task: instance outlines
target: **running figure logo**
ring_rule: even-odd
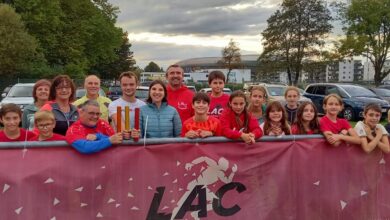
[[[171,217],[171,219],[175,219],[176,216],[183,204],[197,186],[202,186],[202,188],[206,190],[207,212],[213,209],[212,204],[213,199],[219,199],[207,186],[217,183],[219,180],[226,184],[231,183],[235,174],[237,170],[237,166],[235,163],[231,168],[231,173],[227,176],[226,172],[228,172],[229,166],[228,160],[222,157],[217,162],[212,159],[208,157],[199,157],[192,161],[193,162],[185,164],[185,168],[188,172],[193,166],[204,162],[208,165],[195,179],[188,183],[187,190],[181,197],[178,201],[176,206],[173,210]],[[199,211],[194,211],[190,213],[193,219],[199,219]]]

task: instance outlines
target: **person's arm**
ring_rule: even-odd
[[[249,125],[249,132],[253,134],[254,135],[254,139],[256,139],[260,138],[263,134],[262,130],[259,125],[257,119],[251,116],[250,119],[248,127]]]
[[[341,143],[341,139],[340,141],[339,135],[335,134],[334,134],[330,131],[324,131],[323,134],[325,137],[328,143],[336,147],[340,145]]]
[[[349,128],[348,130],[348,134],[350,135],[340,135],[341,139],[342,140],[349,143],[357,144],[361,144],[361,141],[355,130],[353,128]]]
[[[381,139],[378,144],[378,147],[385,153],[390,153],[390,149],[389,140],[387,135],[383,135]]]
[[[174,109],[173,122],[173,136],[176,137],[180,137],[181,132],[182,128],[182,123],[179,115],[176,109]]]
[[[361,138],[360,136],[361,144],[361,145],[363,149],[366,153],[370,153],[371,151],[375,149],[375,148],[378,144],[380,140],[381,137],[379,136],[377,136],[372,140],[370,142],[366,136],[362,136]]]
[[[85,154],[89,154],[98,152],[111,146],[112,145],[109,138],[106,136],[98,133],[97,136],[97,140],[93,141],[89,141],[85,139],[81,139],[77,140],[70,144],[75,148],[75,149],[81,153]]]
[[[237,139],[241,138],[241,136],[242,132],[238,130],[234,130],[230,127],[233,127],[232,122],[233,124],[232,120],[229,119],[229,113],[228,115],[229,110],[224,110],[224,111],[220,117],[221,127],[222,135],[230,139]]]

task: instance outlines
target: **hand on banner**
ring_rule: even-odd
[[[118,132],[120,133],[117,133],[109,137],[110,142],[113,144],[118,144],[122,143],[123,137],[122,138],[122,133]]]
[[[126,130],[122,131],[123,139],[129,140],[131,137],[131,131],[124,131]]]
[[[185,137],[190,138],[195,138],[199,137],[198,132],[193,130],[188,131],[185,135]]]
[[[251,133],[242,133],[241,135],[242,141],[243,139],[246,144],[250,144],[254,143],[254,137],[253,139]]]
[[[210,137],[208,136],[213,136],[213,133],[211,131],[199,130],[198,132],[200,137],[203,138]]]
[[[97,138],[98,137],[94,134],[89,134],[86,136],[86,140],[91,141],[95,141]]]

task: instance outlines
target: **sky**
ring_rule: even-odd
[[[153,61],[164,68],[178,61],[191,58],[221,56],[221,50],[233,39],[241,49],[241,54],[260,54],[262,50],[261,39],[261,32],[267,27],[267,20],[278,8],[282,1],[277,0],[160,0],[110,0],[110,3],[120,8],[120,13],[117,20],[117,25],[125,30],[129,33],[129,39],[132,44],[131,50],[134,52],[134,57],[139,67],[144,68],[149,62]]]

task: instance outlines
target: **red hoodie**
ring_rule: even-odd
[[[220,117],[221,124],[222,130],[222,134],[226,137],[232,139],[238,139],[241,137],[242,131],[241,132],[242,127],[240,127],[237,123],[235,113],[230,109],[228,108],[223,111],[221,116]],[[259,126],[257,119],[250,114],[249,113],[250,118],[249,119],[248,128],[249,132],[253,133],[255,135],[255,139],[261,138],[260,137],[264,134]],[[239,117],[242,122],[244,122],[244,113],[241,113]]]
[[[175,90],[174,90],[169,86],[171,85],[167,85],[167,98],[168,104],[174,107],[178,112],[180,116],[182,124],[188,119],[194,115],[194,112],[192,106],[192,100],[194,95],[195,94],[184,85],[182,85],[179,89]]]

